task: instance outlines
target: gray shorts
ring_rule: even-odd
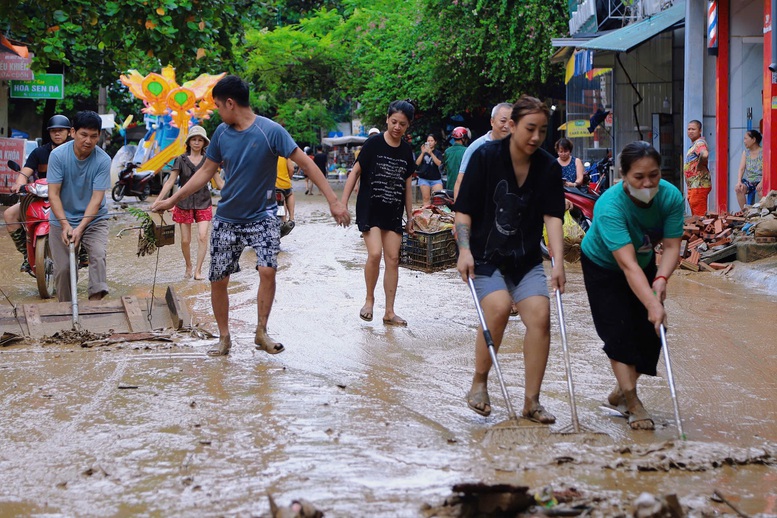
[[[519,302],[527,298],[534,296],[543,296],[549,299],[549,292],[543,264],[539,264],[524,275],[517,286],[508,278],[504,277],[501,271],[498,268],[491,276],[479,275],[475,276],[474,283],[477,295],[481,301],[488,295],[496,291],[505,290],[509,292],[512,298],[513,302]]]
[[[258,221],[244,224],[229,223],[218,219],[214,219],[210,241],[211,251],[211,259],[209,277],[211,282],[220,280],[232,274],[240,271],[239,260],[245,247],[250,247],[255,250],[257,257],[257,267],[266,267],[277,268],[277,257],[280,250],[280,226],[277,218],[269,217]]]

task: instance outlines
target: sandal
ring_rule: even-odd
[[[225,356],[229,354],[231,347],[231,339],[230,335],[223,336],[225,337],[220,337],[216,347],[207,351],[208,356]]]
[[[632,430],[654,430],[655,428],[654,422],[643,406],[638,412],[628,412],[628,423]]]
[[[539,405],[532,410],[527,412],[525,410],[522,415],[524,418],[536,423],[545,424],[551,424],[555,423],[556,419],[553,415],[546,411],[546,409],[541,405]]]
[[[383,323],[388,326],[407,327],[408,324],[407,321],[396,315],[392,316],[394,317],[388,318],[383,317]]]
[[[257,327],[255,337],[256,350],[264,351],[270,354],[277,354],[282,352],[286,349],[282,344],[271,339],[264,329],[260,327]]]
[[[467,397],[467,404],[470,409],[482,416],[486,417],[490,415],[491,411],[490,399],[486,388],[474,393],[471,390]],[[482,408],[478,408],[477,404],[482,406]]]
[[[372,306],[365,305],[361,309],[359,313],[359,317],[363,320],[369,322],[373,321],[373,310]]]

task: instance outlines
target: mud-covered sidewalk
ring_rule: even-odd
[[[663,376],[645,381],[640,395],[656,421],[656,432],[632,432],[624,420],[600,409],[614,381],[593,328],[579,266],[570,265],[564,302],[580,422],[586,430],[605,432],[594,441],[572,435],[556,435],[571,425],[565,373],[554,308],[551,353],[542,402],[559,419],[549,432],[497,431],[494,426],[508,417],[495,377],[490,382],[493,415],[485,419],[468,410],[463,399],[472,375],[477,317],[468,291],[454,270],[428,274],[401,269],[396,311],[410,323],[406,329],[383,326],[380,284],[373,323],[358,318],[364,295],[362,263],[366,252],[356,228],[335,227],[320,196],[306,196],[297,190],[297,227],[282,242],[276,299],[269,334],[286,345],[286,352],[273,357],[252,348],[257,279],[251,252],[246,251],[230,288],[233,353],[227,358],[209,358],[204,352],[214,341],[179,332],[173,342],[129,342],[84,348],[76,344],[27,342],[0,348],[0,474],[0,515],[103,516],[269,516],[268,492],[282,505],[302,497],[330,516],[412,516],[453,515],[461,502],[451,488],[462,483],[525,485],[532,496],[550,485],[560,501],[547,511],[573,509],[598,517],[632,513],[634,501],[643,491],[659,496],[676,495],[683,510],[693,516],[735,514],[728,504],[712,499],[715,490],[748,516],[777,516],[777,350],[774,344],[775,296],[749,283],[747,274],[675,274],[669,282],[669,343],[687,442],[678,440],[670,392]],[[157,257],[136,257],[136,237],[111,238],[108,261],[111,298],[127,294],[148,298]],[[207,281],[183,280],[183,262],[178,244],[161,248],[156,276],[157,297],[173,284],[200,327],[214,332]],[[514,401],[522,398],[522,324],[512,320],[499,359]],[[10,266],[1,285],[13,304],[36,301],[35,281]],[[1,235],[0,257],[7,266],[20,261],[7,235]],[[133,219],[121,217],[112,222],[111,236]]]

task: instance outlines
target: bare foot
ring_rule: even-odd
[[[197,280],[205,280],[206,278],[207,277],[203,276],[201,272],[196,272],[194,275],[194,279]]]
[[[192,277],[192,267],[190,266],[188,267],[186,267],[184,278],[187,279],[193,278]]]

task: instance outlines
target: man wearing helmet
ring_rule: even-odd
[[[445,168],[448,173],[446,188],[450,190],[454,189],[459,172],[462,159],[466,149],[466,145],[465,141],[468,139],[469,131],[466,127],[458,126],[452,131],[451,136],[455,143],[445,151],[444,156]]]
[[[49,119],[47,127],[50,138],[50,142],[35,149],[28,157],[24,166],[18,174],[15,182],[11,189],[12,193],[18,193],[21,186],[39,179],[46,178],[50,153],[55,148],[67,141],[71,126],[70,120],[66,116],[58,114]],[[17,203],[4,211],[5,226],[18,250],[22,254],[24,259],[20,271],[34,275],[30,268],[27,255],[26,234],[24,228],[21,224],[22,218],[20,203]]]

